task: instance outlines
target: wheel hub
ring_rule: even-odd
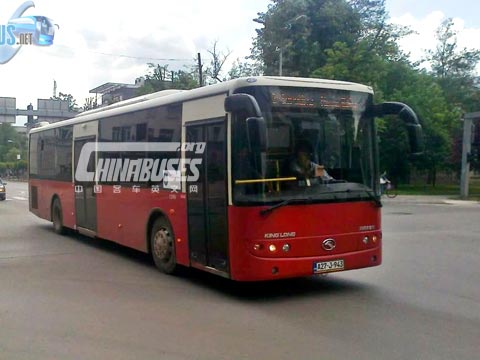
[[[154,241],[154,247],[153,251],[155,252],[155,256],[163,261],[167,261],[171,257],[172,251],[172,241],[171,237],[169,233],[166,229],[161,229],[155,234]]]

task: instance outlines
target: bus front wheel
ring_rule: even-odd
[[[66,233],[66,229],[63,225],[63,215],[61,206],[60,202],[58,198],[55,198],[52,205],[52,220],[54,232],[62,235]]]
[[[161,271],[167,274],[171,274],[175,272],[177,266],[176,261],[174,236],[170,225],[166,219],[162,218],[155,219],[152,229],[150,239],[152,257],[156,266]]]

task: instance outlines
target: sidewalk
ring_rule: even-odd
[[[455,199],[454,196],[442,195],[398,195],[397,197],[393,198],[382,197],[382,202],[387,203],[392,203],[397,202],[415,204],[431,204],[454,205],[480,205],[480,201],[465,200]]]

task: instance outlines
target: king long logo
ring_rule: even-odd
[[[327,251],[331,251],[336,247],[336,243],[334,239],[333,238],[330,238],[323,240],[322,244],[322,248]]]

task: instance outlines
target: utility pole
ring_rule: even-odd
[[[283,51],[282,47],[280,47],[279,52],[279,76],[282,76],[283,74]]]
[[[480,120],[480,111],[475,113],[465,114],[463,119],[464,123],[463,133],[462,150],[461,178],[460,185],[460,194],[461,198],[466,199],[469,194],[470,163],[472,139],[472,137],[474,126],[474,120]]]
[[[201,88],[203,85],[203,78],[202,69],[201,54],[199,53],[197,53],[198,62],[199,76],[199,82]]]

